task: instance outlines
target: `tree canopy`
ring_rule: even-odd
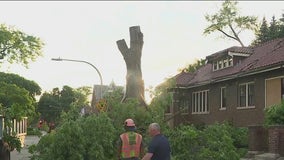
[[[193,72],[197,70],[206,64],[206,59],[199,59],[201,60],[197,60],[192,64],[190,64],[186,67],[182,69],[181,70],[185,72]]]
[[[237,7],[238,1],[233,1],[227,0],[222,3],[222,8],[216,13],[212,15],[210,15],[206,14],[205,19],[211,24],[206,28],[204,30],[204,34],[207,35],[217,31],[222,33],[222,35],[228,38],[238,41],[241,45],[241,46],[245,46],[244,45],[239,35],[243,30],[253,30],[257,29],[257,18],[253,16],[241,16],[239,15],[239,11]]]
[[[66,112],[70,110],[73,105],[77,108],[78,114],[80,109],[86,106],[88,106],[88,102],[89,103],[87,98],[90,93],[90,87],[81,87],[77,89],[72,88],[68,86],[63,86],[62,91],[58,88],[54,88],[51,92],[47,92],[43,93],[39,100],[38,105],[38,112],[40,112],[41,116],[44,120],[49,121],[57,122],[60,120],[60,116],[62,111]]]
[[[1,110],[0,115],[1,113],[6,116],[4,117],[9,117],[19,119],[25,116],[30,116],[35,114],[35,102],[31,96],[30,96],[28,91],[23,88],[21,88],[14,84],[9,84],[2,82],[0,82],[0,103],[2,107]]]
[[[36,101],[35,96],[36,95],[40,94],[41,90],[41,89],[37,83],[33,81],[29,80],[26,79],[18,75],[9,73],[0,72],[0,103],[2,106],[2,112],[0,112],[0,114],[3,114],[7,116],[9,115],[13,118],[20,118],[24,116],[34,116],[35,114]]]
[[[28,63],[31,61],[35,61],[37,57],[42,55],[42,48],[44,44],[40,39],[40,38],[30,35],[27,34],[19,30],[18,30],[11,26],[8,26],[4,24],[0,24],[0,59],[3,59],[10,63],[10,64],[15,63],[21,64],[26,67],[28,67]]]
[[[25,78],[18,75],[17,74],[9,73],[0,72],[0,82],[4,82],[10,84],[14,84],[21,88],[23,88],[27,90],[32,97],[36,96],[41,94],[41,89],[39,85],[35,82],[34,81],[25,79]]]
[[[275,16],[272,17],[270,22],[269,25],[265,17],[264,16],[260,27],[256,32],[255,34],[256,36],[255,40],[252,43],[252,45],[255,45],[263,43],[268,41],[271,40],[278,38],[284,37],[284,13],[283,13],[281,18],[278,21],[275,17]]]

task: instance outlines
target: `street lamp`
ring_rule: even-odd
[[[97,72],[100,78],[100,99],[102,99],[102,91],[103,83],[102,76],[99,70],[94,65],[89,62],[81,60],[66,59],[60,58],[53,58],[50,60],[59,61],[67,61],[78,62],[85,63],[92,66]],[[93,97],[94,99],[94,90],[93,92]],[[93,102],[95,100],[92,100],[92,101]]]

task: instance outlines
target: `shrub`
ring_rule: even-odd
[[[200,130],[193,126],[185,125],[180,126],[170,132],[169,137],[171,143],[172,151],[172,155],[174,159],[183,160],[194,160],[199,159],[214,160],[216,159],[221,160],[225,160],[229,157],[233,160],[238,160],[240,157],[233,143],[233,139],[228,131],[228,126],[225,124],[215,124],[213,125],[207,126],[206,125],[204,129]]]
[[[117,143],[119,136],[124,130],[123,123],[126,118],[133,118],[137,126],[137,132],[141,133],[145,142],[149,142],[149,137],[146,136],[148,125],[153,122],[160,122],[156,115],[151,115],[155,112],[149,108],[149,111],[145,111],[145,108],[137,107],[138,102],[134,100],[130,100],[126,103],[114,103],[109,107],[109,111],[105,113],[101,113],[82,117],[78,116],[75,111],[71,111],[62,115],[62,123],[54,130],[56,131],[42,137],[38,144],[30,148],[32,154],[33,154],[32,158],[44,160],[55,159],[59,160],[68,159],[81,160],[79,159],[113,160],[117,158]],[[164,124],[160,126],[164,129]]]
[[[266,108],[265,111],[265,125],[283,125],[284,123],[284,101],[283,101],[279,104],[277,104]]]
[[[38,128],[28,127],[27,130],[27,135],[32,135],[41,136],[42,134],[40,130]]]

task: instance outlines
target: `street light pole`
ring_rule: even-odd
[[[78,62],[85,63],[92,66],[97,72],[100,78],[100,99],[102,99],[102,91],[103,83],[102,76],[100,72],[97,68],[98,67],[96,67],[92,64],[89,62],[81,60],[66,59],[60,58],[53,58],[50,60],[59,61],[67,61]],[[93,99],[94,97],[94,90],[93,92]]]

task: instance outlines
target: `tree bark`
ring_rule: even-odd
[[[119,40],[116,42],[119,49],[125,61],[127,70],[126,81],[126,89],[122,102],[124,102],[129,98],[137,98],[141,105],[146,107],[148,105],[145,103],[144,94],[144,82],[142,78],[141,64],[141,60],[143,43],[143,34],[140,30],[140,26],[133,26],[129,28],[130,36],[130,47],[129,49],[124,39]]]

